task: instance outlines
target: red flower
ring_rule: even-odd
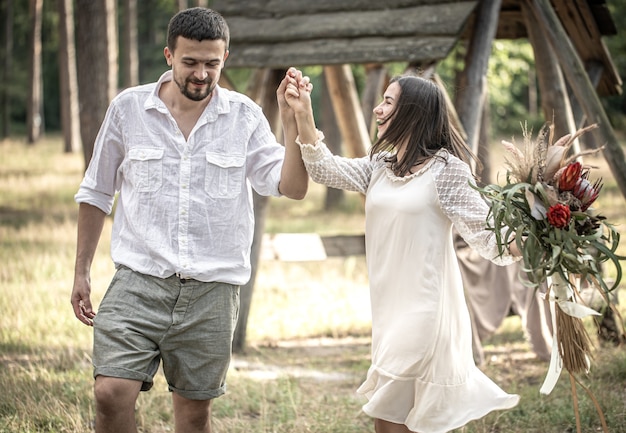
[[[571,213],[569,207],[560,203],[557,203],[549,208],[547,212],[547,218],[549,223],[553,226],[557,228],[563,228],[568,226],[570,219]]]
[[[558,186],[561,191],[570,191],[574,188],[581,176],[582,168],[582,164],[577,161],[566,166],[564,170],[561,174],[558,181]]]
[[[581,202],[581,209],[584,213],[589,207],[597,198],[603,185],[602,184],[602,179],[598,179],[593,185],[587,178],[588,172],[585,172],[579,179],[573,189],[572,192],[576,198],[578,198]]]

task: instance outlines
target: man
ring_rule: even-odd
[[[277,143],[260,108],[245,96],[219,87],[217,83],[228,55],[229,29],[223,17],[211,9],[193,8],[177,13],[169,22],[167,47],[163,50],[169,69],[157,82],[125,90],[112,101],[95,142],[93,157],[75,198],[79,206],[76,268],[71,302],[77,319],[94,328],[93,368],[95,373],[96,432],[136,432],[135,403],[140,391],[149,390],[161,360],[172,397],[176,432],[210,432],[211,401],[225,392],[225,378],[230,360],[233,333],[238,317],[239,287],[251,277],[249,256],[254,228],[251,187],[260,194],[303,199],[309,180],[296,145],[284,147]],[[96,315],[90,299],[90,268],[106,217],[112,210],[116,192],[118,196],[111,242],[111,254],[117,270]],[[284,115],[285,138],[292,144],[296,133],[295,123]],[[311,91],[308,79],[292,68],[287,74],[301,82],[301,91]],[[283,98],[287,77],[279,86],[279,105],[289,110]]]

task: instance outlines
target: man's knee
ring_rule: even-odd
[[[131,408],[134,412],[134,405],[141,387],[141,382],[132,380],[101,376],[97,376],[94,387],[94,393],[97,406],[99,411],[106,412],[111,412],[115,413],[127,408]]]
[[[211,410],[212,400],[193,400],[187,399],[173,392],[174,409],[177,431],[209,432],[211,423]]]

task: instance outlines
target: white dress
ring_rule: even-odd
[[[456,227],[467,243],[484,257],[500,265],[510,264],[517,259],[507,255],[499,257],[493,233],[484,229],[488,207],[478,192],[468,184],[472,177],[468,165],[443,150],[416,173],[405,177],[397,177],[382,159],[365,157],[352,159],[332,155],[323,142],[323,134],[319,133],[318,145],[300,144],[306,168],[314,181],[336,188],[366,193],[366,253],[370,283],[372,318],[372,363],[365,381],[356,391],[369,399],[363,409],[369,416],[404,425],[412,431],[423,433],[443,433],[458,428],[495,410],[512,408],[519,402],[519,396],[506,393],[479,370],[473,361],[470,317],[464,296],[461,276],[453,244],[452,227]]]

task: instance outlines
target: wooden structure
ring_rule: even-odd
[[[562,79],[544,79],[552,88],[543,87],[541,91],[550,106],[543,106],[547,119],[549,113],[579,112],[577,120],[573,114],[563,119],[555,119],[559,125],[566,123],[565,129],[573,129],[585,118],[588,123],[599,123],[596,142],[606,144],[605,155],[622,193],[626,196],[626,162],[597,97],[621,93],[622,83],[601,37],[616,34],[616,29],[604,0],[389,0],[382,2],[367,0],[323,0],[312,2],[305,0],[214,0],[212,7],[224,15],[231,29],[231,54],[226,67],[283,69],[289,66],[323,65],[341,131],[351,155],[364,155],[363,143],[372,125],[365,125],[353,80],[346,64],[380,64],[403,61],[418,65],[430,65],[446,57],[460,40],[476,47],[467,58],[463,86],[469,92],[460,95],[455,104],[463,126],[468,133],[468,141],[477,150],[477,134],[480,128],[481,98],[485,91],[484,77],[493,39],[529,38],[536,52],[547,47],[550,54],[537,60],[537,72],[541,84],[543,72],[555,67]],[[572,103],[568,101],[564,83],[568,83],[576,98]],[[556,17],[556,24],[549,19],[550,12]]]
[[[225,16],[231,29],[231,57],[228,61],[229,67],[283,68],[293,65],[317,65],[363,63],[381,63],[399,61],[426,63],[444,59],[458,40],[471,38],[478,5],[493,0],[389,0],[382,2],[367,0],[324,0],[313,2],[306,0],[214,0],[213,7]],[[601,37],[618,34],[604,0],[552,0],[553,7],[583,63],[597,62],[603,65],[602,78],[597,87],[601,96],[621,93],[621,81]],[[532,0],[501,0],[498,19],[495,38],[500,39],[528,38],[527,23],[523,13],[524,5],[532,5]]]
[[[487,65],[494,39],[528,38],[535,52],[537,73],[545,118],[551,120],[553,113],[558,133],[570,132],[583,124],[598,123],[600,127],[594,131],[595,142],[605,145],[604,155],[622,193],[626,198],[626,163],[623,152],[598,97],[622,93],[621,80],[601,37],[617,33],[604,0],[387,0],[383,2],[370,0],[214,0],[211,6],[226,18],[231,30],[230,56],[226,68],[256,68],[269,72],[254,74],[260,81],[273,76],[269,71],[283,70],[290,66],[323,65],[326,82],[340,131],[349,156],[365,155],[371,126],[366,120],[381,92],[385,78],[383,64],[390,62],[406,62],[413,67],[424,69],[433,76],[436,63],[445,58],[460,40],[468,46],[464,70],[459,78],[459,91],[453,108],[469,143],[480,156],[479,142],[486,91]],[[368,64],[368,81],[360,103],[349,64]],[[246,317],[255,271],[250,283],[242,289],[242,315]],[[262,229],[255,232],[252,262],[255,269],[260,252]],[[275,109],[264,103],[273,98],[257,98],[269,119],[276,119]],[[235,336],[235,350],[242,349],[245,338],[245,325]],[[270,86],[269,82],[252,83],[251,88]],[[570,99],[568,85],[574,97]]]

